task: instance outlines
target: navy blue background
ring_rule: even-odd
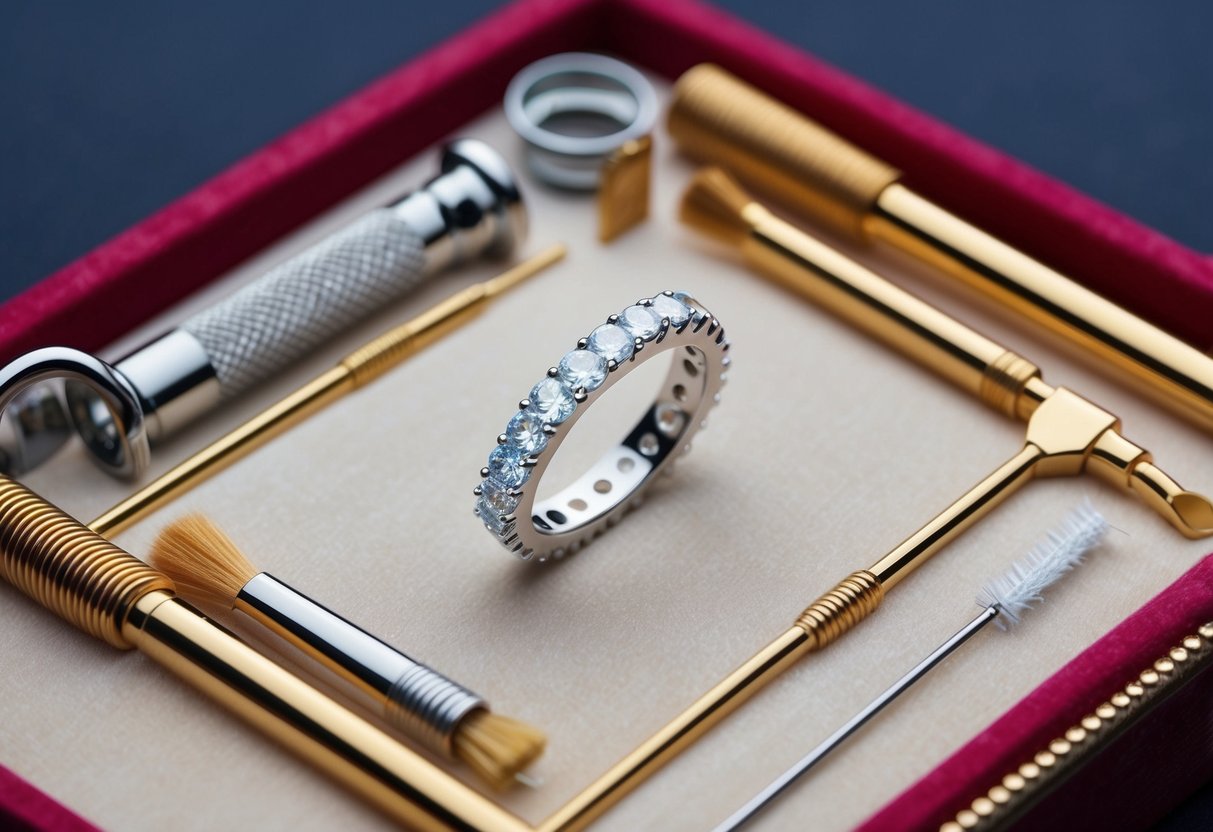
[[[29,2],[6,5],[0,28],[0,299],[13,294],[181,195],[239,158],[493,9],[499,0],[444,2],[280,0],[211,0],[205,3]],[[736,13],[1201,250],[1213,251],[1213,227],[1206,200],[1213,187],[1213,49],[1209,49],[1213,5],[1197,0],[1152,5],[1125,0],[1024,0],[1014,3],[721,0]]]
[[[499,0],[443,2],[280,0],[209,0],[205,3],[63,2],[9,1],[0,14],[0,297],[7,298],[174,199],[261,145],[492,10]],[[1213,4],[1196,0],[1150,4],[1125,0],[900,3],[845,0],[719,0],[733,12],[1197,248],[1213,253],[1213,162]],[[1171,829],[1210,815],[1199,804],[1173,817]]]

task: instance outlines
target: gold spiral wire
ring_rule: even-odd
[[[980,382],[979,397],[986,404],[1004,415],[1014,418],[1018,415],[1019,400],[1027,383],[1040,375],[1040,368],[1012,351],[1006,351],[985,368]]]
[[[174,591],[172,580],[105,539],[16,482],[0,477],[0,576],[35,601],[86,632],[118,648],[127,649],[133,646],[122,636],[122,624],[135,601],[150,590]]]
[[[812,650],[818,650],[829,644],[864,619],[879,606],[884,596],[883,586],[871,572],[864,570],[853,573],[818,599],[803,612],[796,622],[809,638]]]

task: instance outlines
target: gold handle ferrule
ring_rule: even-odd
[[[830,644],[877,609],[884,597],[884,587],[872,572],[865,570],[853,573],[808,607],[797,620],[796,626],[803,630],[810,641],[812,650],[819,650]]]
[[[808,211],[841,232],[854,236],[863,234],[863,218],[871,209],[882,191],[901,176],[899,171],[716,66],[702,63],[683,74],[675,84],[667,122],[668,131],[683,151],[694,158],[715,164],[722,164],[779,201]]]

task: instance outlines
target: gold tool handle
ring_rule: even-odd
[[[1041,373],[1034,364],[973,330],[770,213],[754,202],[744,210],[752,221],[752,230],[741,246],[746,259],[761,272],[795,292],[810,299],[873,336],[928,367],[1004,415],[1025,420],[1030,414],[1032,398],[1022,396],[1026,384]]]
[[[766,277],[811,300],[928,367],[1006,416],[1029,418],[1035,398],[1023,395],[1027,383],[1039,376],[1039,368],[865,268],[829,246],[772,214],[719,168],[707,168],[695,174],[679,208],[682,220],[740,249],[747,262]]]
[[[720,68],[710,64],[701,64],[686,72],[675,85],[668,116],[668,130],[683,151],[696,159],[724,166],[791,207],[801,208],[849,236],[861,236],[863,217],[871,210],[882,191],[901,176],[899,171]]]
[[[675,85],[669,116],[669,132],[684,151],[700,161],[721,165],[793,209],[853,238],[882,243],[906,252],[1029,320],[1070,345],[1118,381],[1165,406],[1208,431],[1213,431],[1213,358],[901,185],[900,172],[819,124],[718,67],[706,64],[689,69]]]
[[[915,257],[1041,327],[1070,346],[1077,346],[1085,359],[1115,373],[1115,379],[1209,431],[1213,431],[1213,360],[1193,347],[938,206],[898,183],[881,193],[864,226],[867,236]]]
[[[136,647],[202,692],[374,804],[397,821],[422,830],[483,830],[487,832],[526,832],[526,825],[353,713],[270,661],[172,595],[173,584],[167,577],[107,541],[21,485],[0,476],[0,574],[22,592],[81,629],[119,648]]]
[[[123,632],[123,622],[138,598],[154,590],[174,591],[174,583],[165,575],[83,527],[77,521],[16,482],[0,476],[0,577],[79,629],[120,649],[130,649],[133,645]]]
[[[808,298],[930,368],[1000,412],[1028,422],[1026,450],[1034,447],[1040,456],[1030,466],[1041,476],[1070,476],[1090,470],[1118,487],[1135,493],[1185,535],[1193,538],[1213,535],[1213,501],[1185,489],[1153,465],[1146,450],[1120,436],[1117,417],[1069,391],[1053,388],[1039,378],[1039,368],[906,292],[781,219],[751,198],[733,179],[719,169],[706,169],[696,174],[681,203],[682,220],[738,248],[761,274]]]

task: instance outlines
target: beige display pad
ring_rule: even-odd
[[[606,247],[596,241],[594,200],[526,183],[533,225],[528,253],[560,240],[571,247],[567,261],[494,304],[485,315],[366,389],[347,398],[118,538],[141,556],[163,525],[190,510],[210,515],[264,568],[488,698],[499,712],[528,720],[550,733],[550,748],[533,772],[544,784],[500,799],[531,823],[543,819],[742,661],[785,629],[821,591],[884,554],[1021,447],[1024,426],[1009,422],[912,363],[748,272],[721,250],[675,222],[675,204],[692,167],[657,135],[652,220]],[[804,660],[600,820],[600,830],[699,830],[718,822],[974,614],[975,592],[1087,497],[1115,526],[1106,544],[1013,633],[984,632],[788,794],[755,828],[846,829],[882,806],[1198,560],[1211,544],[1185,540],[1140,503],[1090,478],[1034,482],[893,590],[879,612],[827,651]],[[2,587],[1,762],[97,824],[120,830],[371,829],[385,819],[137,653],[122,654],[74,629],[10,588]],[[733,344],[734,366],[720,406],[673,477],[660,483],[643,508],[575,557],[548,565],[519,562],[497,546],[471,512],[478,471],[517,403],[550,366],[607,315],[666,288],[691,290],[720,318]],[[1123,417],[1126,436],[1152,450],[1162,467],[1193,490],[1210,489],[1207,438],[1017,330],[1001,312],[979,312],[898,263],[866,261],[1044,368],[1046,381],[1071,387]],[[446,276],[157,452],[156,474],[323,369],[353,346],[498,268],[487,264]],[[409,164],[106,353],[112,358],[368,208],[428,178],[436,163],[432,153]],[[88,521],[128,492],[71,449],[26,482],[78,517]],[[640,378],[623,383],[572,434],[582,455],[619,439],[651,392]],[[521,144],[495,112],[461,130],[506,150],[521,171]],[[235,615],[217,617],[253,637]]]

